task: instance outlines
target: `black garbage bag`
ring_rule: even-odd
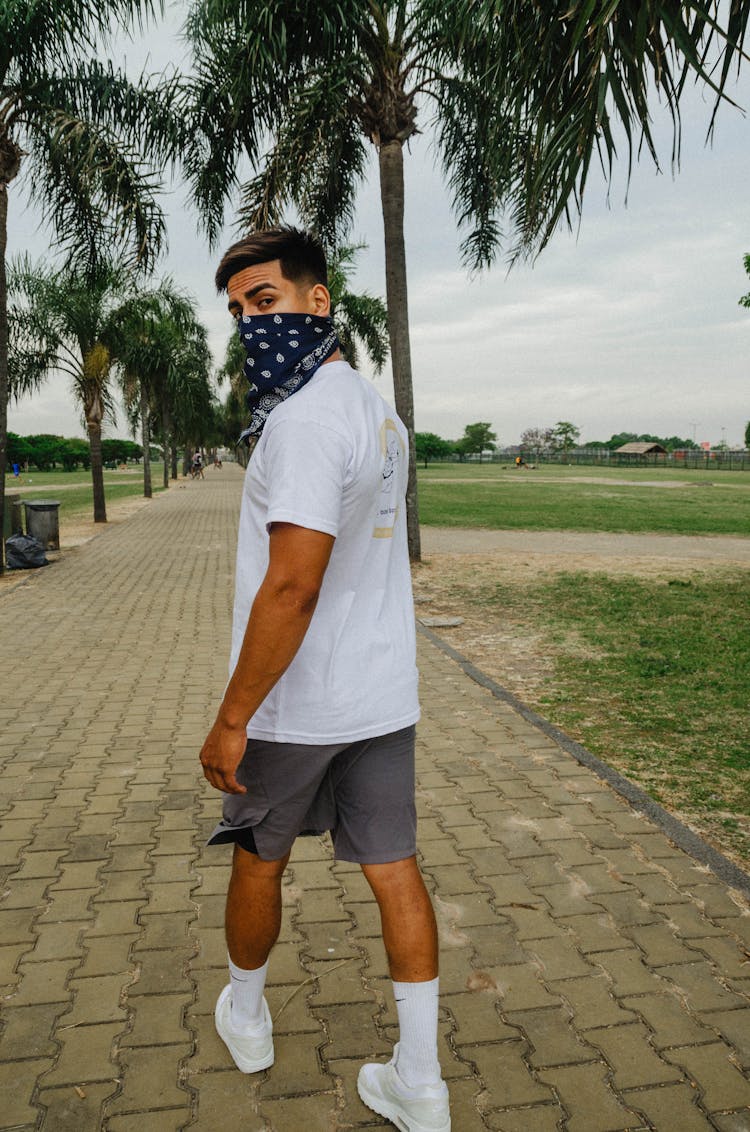
[[[43,544],[36,538],[22,533],[18,533],[10,536],[6,541],[6,562],[8,569],[26,569],[46,566],[48,562]]]

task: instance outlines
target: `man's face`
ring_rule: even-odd
[[[324,316],[330,314],[330,298],[326,287],[320,284],[296,283],[282,276],[280,260],[274,260],[262,264],[246,267],[230,277],[227,286],[229,311],[236,320],[242,315],[253,316],[264,314],[303,313]]]

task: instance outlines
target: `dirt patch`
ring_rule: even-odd
[[[544,576],[574,569],[567,556],[562,565],[544,555],[529,555],[519,562],[504,555],[440,555],[427,555],[419,566],[414,567],[414,587],[417,617],[463,617],[463,624],[453,628],[438,628],[436,632],[488,676],[528,703],[534,702],[541,693],[554,687],[554,660],[560,653],[585,650],[585,646],[572,634],[563,641],[552,643],[547,635],[536,631],[529,625],[523,592],[530,573],[539,580]],[[511,588],[502,615],[481,605],[478,594],[489,585],[498,584]],[[477,604],[472,601],[472,594],[477,594]],[[587,568],[596,569],[590,562]]]
[[[158,496],[148,499],[141,496],[132,496],[121,500],[107,501],[107,524],[96,523],[90,519],[81,519],[65,522],[61,529],[61,551],[71,547],[79,546],[100,534],[110,526],[119,524],[144,507],[152,504]]]
[[[549,635],[534,631],[529,622],[525,591],[530,581],[542,581],[561,573],[603,573],[618,577],[683,578],[725,567],[730,561],[750,569],[750,540],[721,539],[731,547],[706,548],[714,539],[672,538],[655,535],[586,535],[575,532],[497,531],[471,531],[431,528],[423,532],[424,559],[413,570],[417,617],[461,617],[464,623],[454,628],[440,628],[436,631],[483,672],[523,700],[534,703],[539,693],[554,691],[554,660],[562,654],[596,655],[574,632],[552,642]],[[507,592],[502,613],[479,604],[479,594],[491,585],[499,585]],[[497,535],[498,547],[483,554],[472,552],[485,535]],[[527,549],[548,542],[549,550]],[[627,551],[641,549],[645,554],[631,554]],[[574,546],[580,538],[587,548]],[[664,542],[672,554],[663,555]],[[560,550],[553,550],[554,541],[560,544]],[[741,557],[748,550],[747,564]],[[633,541],[623,545],[623,537]]]
[[[544,560],[551,560],[556,569],[588,569],[623,570],[630,574],[633,561],[639,569],[649,560],[657,562],[660,569],[671,569],[683,562],[737,563],[750,567],[750,538],[716,535],[629,534],[608,532],[499,530],[479,528],[423,527],[421,533],[423,555],[470,554],[494,555],[499,560],[506,556],[520,567],[542,567]],[[606,560],[614,560],[611,567]]]
[[[523,476],[520,482],[535,483],[551,483],[563,485],[570,483],[625,486],[674,489],[697,486],[702,487],[712,487],[713,483],[702,481],[658,480],[634,480],[622,478],[586,475],[558,477],[535,474],[527,479]],[[477,476],[454,476],[450,477],[430,476],[428,482],[445,484],[458,483],[500,483],[509,482],[508,479],[500,479],[495,475]],[[515,475],[512,480],[519,482]]]

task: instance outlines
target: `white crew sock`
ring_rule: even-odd
[[[397,1071],[404,1084],[410,1087],[438,1084],[441,1079],[441,1071],[437,1051],[437,1037],[439,978],[422,982],[393,982],[400,1032]]]
[[[258,969],[246,970],[236,966],[228,955],[228,963],[232,990],[231,997],[231,1016],[232,1026],[238,1030],[259,1028],[263,1021],[263,994],[268,967],[268,961]]]

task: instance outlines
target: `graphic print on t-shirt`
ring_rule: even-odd
[[[376,524],[372,535],[376,538],[391,538],[399,509],[399,490],[401,463],[405,456],[405,448],[394,421],[387,418],[380,427],[380,447],[384,462],[381,485],[378,502]]]

